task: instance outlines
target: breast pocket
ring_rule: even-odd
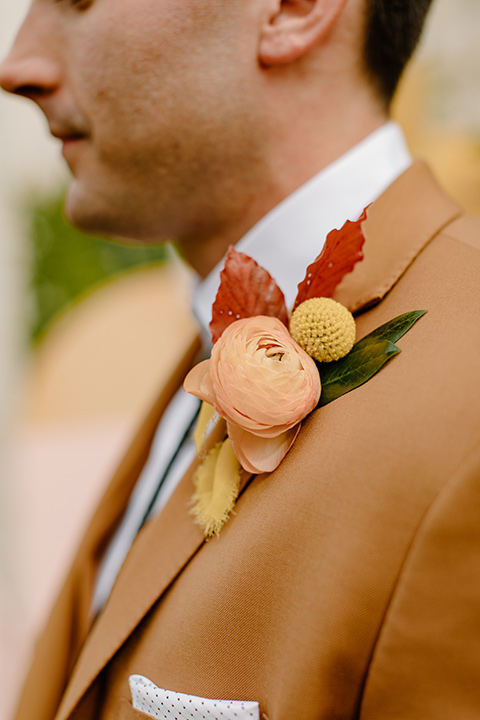
[[[118,716],[114,716],[120,720],[150,720],[151,716],[145,713],[134,708],[130,702],[127,699],[123,698],[119,702],[119,709]]]
[[[130,688],[132,696],[132,709],[138,712],[138,715],[127,716],[121,720],[153,718],[157,720],[260,720],[259,703],[252,701],[237,701],[203,698],[160,688],[147,678],[139,675],[132,675],[129,679]]]

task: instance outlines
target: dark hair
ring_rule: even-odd
[[[390,103],[402,73],[407,63],[414,51],[419,40],[426,16],[432,0],[366,0],[366,22],[364,56],[366,71],[387,107]]]

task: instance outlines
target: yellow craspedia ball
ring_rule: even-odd
[[[293,313],[290,322],[290,333],[293,338],[311,357],[320,362],[329,362],[340,359],[349,353],[355,343],[356,331],[355,320],[347,308],[333,299],[320,297],[308,299],[300,304]]]

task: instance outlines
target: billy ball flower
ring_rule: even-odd
[[[227,420],[227,430],[237,457],[244,469],[253,473],[270,472],[277,467],[293,443],[299,431],[301,420],[317,406],[321,389],[319,373],[311,357],[293,340],[284,324],[276,318],[264,315],[238,320],[226,328],[213,347],[211,358],[195,367],[186,378],[184,385],[186,390],[214,406],[219,415]]]
[[[355,343],[356,331],[355,320],[347,308],[331,298],[316,297],[304,301],[293,312],[290,322],[290,332],[293,338],[311,357],[320,362],[329,362],[337,360],[348,354]]]

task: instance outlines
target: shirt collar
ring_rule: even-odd
[[[400,175],[410,166],[411,158],[402,131],[396,123],[390,121],[370,135],[326,168],[313,177],[275,207],[254,226],[236,245],[236,249],[252,257],[271,274],[285,294],[287,307],[292,307],[296,295],[298,283],[304,278],[306,268],[321,251],[327,234],[334,228],[339,228],[348,220],[356,220],[366,206],[372,202]],[[199,322],[204,333],[208,334],[212,308],[220,282],[219,277],[224,264],[223,259],[205,279],[197,284],[193,294],[193,311]]]

